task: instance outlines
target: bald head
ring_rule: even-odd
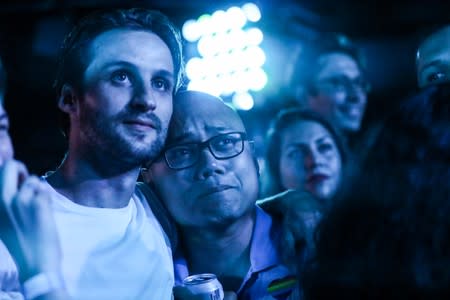
[[[429,36],[421,43],[417,52],[416,61],[418,83],[420,88],[437,83],[446,82],[450,82],[450,25],[447,25]]]
[[[245,127],[239,115],[232,108],[227,105],[219,98],[206,93],[195,91],[183,91],[176,94],[173,103],[173,113],[169,130],[168,143],[177,142],[178,137],[185,135],[190,135],[189,131],[204,132],[213,130],[218,131],[236,131],[245,132]]]

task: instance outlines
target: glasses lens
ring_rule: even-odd
[[[360,77],[352,80],[347,77],[343,76],[337,76],[335,77],[331,77],[320,80],[316,85],[316,89],[323,90],[330,92],[342,92],[347,91],[352,88],[357,89],[361,91],[367,92],[370,90],[370,86],[364,78]]]
[[[196,162],[198,153],[196,144],[187,144],[173,147],[166,150],[165,155],[166,160],[169,167],[175,169],[179,169],[188,167]]]
[[[216,158],[229,158],[239,155],[243,150],[243,137],[241,133],[230,133],[215,137],[215,138],[211,139],[210,144],[210,148]]]

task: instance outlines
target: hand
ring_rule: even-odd
[[[5,294],[14,291],[20,291],[20,287],[18,271],[16,266],[9,252],[3,242],[0,239],[0,262],[1,260],[0,267],[0,299],[4,299],[5,297],[1,296],[1,292],[5,292]]]
[[[6,212],[11,222],[1,227],[6,227],[6,230],[10,232],[4,240],[11,253],[15,256],[17,255],[22,259],[18,259],[21,276],[23,278],[39,273],[48,271],[55,272],[60,272],[60,262],[61,256],[56,228],[50,205],[50,192],[47,185],[35,176],[29,176],[24,165],[16,161],[11,160],[5,163],[0,170],[0,189],[1,205]]]
[[[173,289],[174,296],[175,300],[199,300],[204,299],[204,297],[193,295],[186,287],[182,286],[175,286]],[[229,291],[225,291],[224,294],[224,300],[238,300],[237,295],[235,292]]]

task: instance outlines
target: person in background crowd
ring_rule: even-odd
[[[310,48],[301,53],[296,61],[290,85],[295,98],[302,108],[315,111],[327,119],[339,130],[344,134],[359,132],[366,107],[369,85],[365,77],[364,64],[361,54],[355,46],[343,35],[327,33],[319,36]]]
[[[311,300],[338,296],[347,299],[448,299],[450,295],[450,223],[448,217],[450,210],[450,84],[440,84],[428,87],[415,96],[407,99],[388,117],[375,142],[375,146],[361,168],[361,173],[353,179],[342,195],[334,203],[319,225],[316,243],[316,255],[301,273],[306,299]]]
[[[251,148],[245,128],[238,114],[225,104],[221,99],[202,92],[184,91],[177,94],[174,100],[174,111],[170,126],[165,149],[159,158],[151,162],[143,173],[145,179],[164,203],[178,225],[180,234],[180,243],[174,259],[176,284],[180,285],[182,280],[189,275],[201,273],[215,273],[226,291],[231,291],[237,294],[238,299],[263,299],[268,296],[278,299],[287,299],[296,281],[292,281],[292,274],[282,263],[278,248],[280,240],[280,229],[278,224],[268,215],[255,205],[258,195],[258,165]]]
[[[418,47],[416,59],[416,68],[418,84],[421,88],[438,83],[446,82],[450,82],[450,25],[447,25],[428,36]]]
[[[9,134],[9,119],[4,107],[4,99],[6,88],[6,72],[4,68],[1,59],[0,61],[0,166],[7,160],[12,159],[14,153],[11,138]]]
[[[348,155],[338,133],[326,120],[316,113],[295,108],[280,111],[274,120],[268,132],[266,157],[267,167],[267,173],[263,187],[263,196],[270,196],[291,189],[295,189],[309,192],[323,204],[329,201],[336,192],[344,174],[343,170],[348,159]]]

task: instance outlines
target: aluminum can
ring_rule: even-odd
[[[204,273],[202,274],[197,274],[186,277],[183,282],[184,287],[188,289],[190,293],[194,296],[196,300],[224,300],[224,293],[223,288],[221,284],[217,279],[216,275],[209,273]]]

